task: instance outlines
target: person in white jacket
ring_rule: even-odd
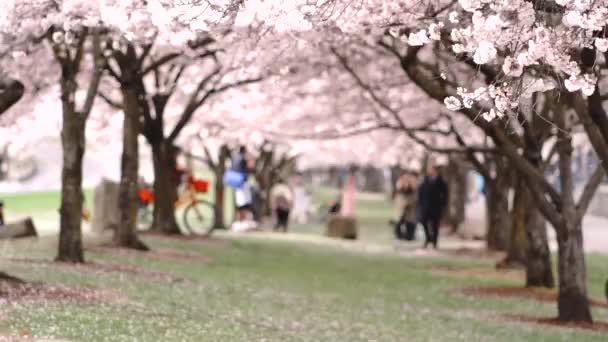
[[[281,181],[272,188],[270,196],[272,209],[276,217],[276,223],[274,229],[276,231],[281,230],[284,232],[286,232],[288,228],[289,217],[291,209],[293,205],[293,192],[288,185]]]

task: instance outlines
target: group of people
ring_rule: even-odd
[[[419,184],[418,175],[414,172],[407,172],[400,176],[396,185],[395,202],[398,209],[398,220],[393,222],[395,235],[398,240],[415,240],[415,236],[416,228],[419,223],[424,227],[425,239],[424,247],[426,248],[430,245],[437,249],[442,214],[447,204],[448,194],[448,188],[447,184],[438,171],[435,165],[431,164],[427,167],[426,174]]]
[[[231,158],[232,162],[231,168],[227,172],[225,180],[228,184],[234,188],[235,200],[236,208],[235,221],[232,226],[233,230],[240,231],[253,230],[257,228],[259,217],[258,208],[255,207],[256,198],[260,195],[252,176],[256,165],[255,159],[249,155],[245,146],[241,146]],[[270,197],[271,209],[276,219],[274,229],[286,232],[288,227],[289,217],[293,202],[293,194],[289,186],[282,180],[280,180],[271,190]]]

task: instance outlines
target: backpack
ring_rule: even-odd
[[[224,183],[230,187],[237,189],[242,187],[246,180],[246,177],[244,173],[236,171],[232,169],[230,169],[225,172],[224,177]]]

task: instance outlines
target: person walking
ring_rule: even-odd
[[[426,237],[424,247],[425,249],[431,243],[436,250],[438,243],[440,222],[442,213],[447,204],[448,192],[448,185],[438,172],[436,165],[430,164],[427,168],[426,175],[422,183],[419,187],[417,196],[418,220],[423,225]]]
[[[235,222],[241,222],[246,221],[252,214],[253,207],[252,205],[253,199],[252,186],[249,180],[249,176],[254,166],[253,162],[248,158],[246,146],[242,145],[233,156],[232,161],[231,170],[239,174],[242,178],[242,183],[235,187],[235,201],[236,207]]]
[[[271,205],[276,217],[276,223],[274,229],[276,231],[280,231],[287,232],[290,212],[293,204],[293,192],[285,182],[281,181],[273,187],[271,191]]]
[[[397,181],[395,189],[396,189],[395,200],[398,218],[394,226],[395,237],[400,240],[404,239],[410,241],[415,239],[415,234],[417,222],[416,202],[417,198],[416,185],[416,175],[413,173],[404,173]]]

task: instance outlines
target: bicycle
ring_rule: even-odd
[[[209,182],[202,179],[197,179],[189,175],[184,190],[180,193],[174,206],[176,212],[183,208],[182,217],[183,225],[190,234],[196,234],[201,231],[207,232],[213,227],[215,215],[215,205],[209,201],[199,198],[197,195],[207,193],[209,188]],[[138,216],[137,225],[139,230],[145,230],[149,229],[153,221],[153,211],[154,195],[152,191],[149,187],[143,187],[138,193],[140,206],[138,212]]]

